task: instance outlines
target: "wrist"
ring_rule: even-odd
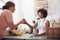
[[[30,25],[28,23],[25,24]]]

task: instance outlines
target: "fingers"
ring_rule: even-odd
[[[34,36],[41,36],[38,34],[34,34]]]
[[[21,22],[22,24],[26,24],[26,20],[24,19],[22,19]]]

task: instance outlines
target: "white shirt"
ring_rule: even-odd
[[[45,32],[46,30],[46,25],[45,24],[46,20],[47,19],[43,18],[38,20],[38,24],[37,29],[39,30],[38,34],[41,34]]]

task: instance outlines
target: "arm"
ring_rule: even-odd
[[[45,35],[47,33],[45,32],[44,32],[40,34],[34,34],[34,36],[38,36]],[[45,30],[48,26],[49,28],[49,21],[47,20],[45,24],[46,26]]]
[[[44,32],[40,34],[34,34],[34,36],[41,36],[46,34],[46,32]]]
[[[12,13],[8,12],[6,12],[5,15],[6,20],[8,25],[11,29],[15,29],[19,24],[24,23],[24,19],[19,22],[18,23],[14,25],[13,20]]]
[[[17,26],[21,24],[24,24],[25,23],[25,19],[20,20],[17,24],[14,25]]]
[[[48,20],[47,20],[45,24],[47,29],[49,26],[50,28],[50,24]]]
[[[37,23],[33,25],[35,26],[33,26],[26,22],[26,23],[29,27],[34,29],[35,28],[36,28],[38,24]]]

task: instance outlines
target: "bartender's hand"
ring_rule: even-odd
[[[43,34],[34,34],[34,36],[39,36],[46,35],[46,33],[41,33]]]
[[[39,34],[34,34],[34,36],[42,36]]]

